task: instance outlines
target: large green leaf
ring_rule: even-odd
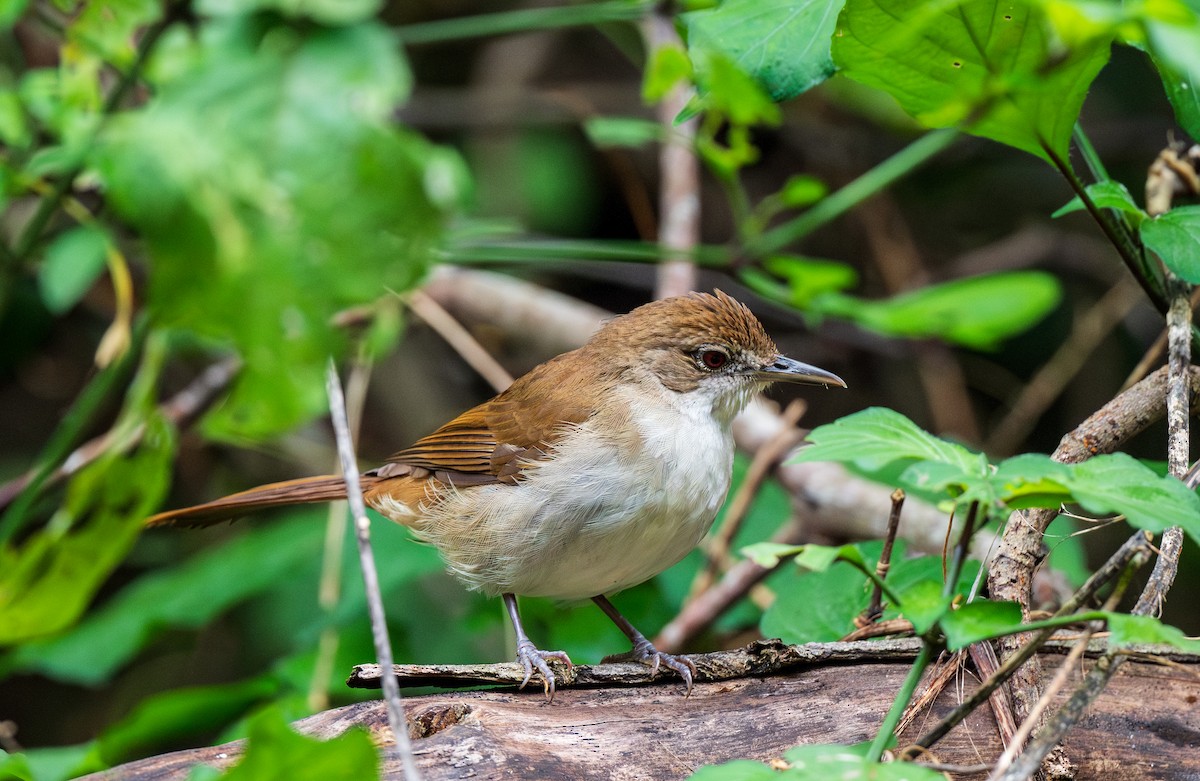
[[[1147,3],[1145,24],[1148,49],[1159,72],[1165,91],[1174,111],[1177,122],[1193,139],[1200,138],[1200,0],[1186,0],[1180,3]],[[1154,15],[1152,9],[1163,10],[1167,12]],[[1131,4],[1136,8],[1141,4]]]
[[[790,643],[821,642],[836,640],[854,629],[854,619],[868,607],[872,589],[871,581],[861,571],[842,561],[829,566],[827,570],[816,572],[787,566],[773,584],[778,597],[764,613],[760,629],[765,636],[778,637]],[[914,594],[914,609],[923,617],[934,613],[934,619],[941,613],[940,584],[932,601],[927,590],[927,583],[942,581],[942,559],[936,556],[905,558],[903,541],[896,541],[886,583],[893,592]],[[872,541],[854,545],[866,566],[874,570],[882,548],[882,542]],[[956,586],[955,593],[965,593],[978,573],[978,562],[968,562]],[[897,617],[905,612],[898,606],[890,605],[885,612],[885,617]]]
[[[1157,533],[1170,526],[1181,526],[1194,541],[1200,542],[1200,497],[1175,477],[1161,476],[1124,452],[1091,458],[1073,467],[1070,488],[1076,502],[1089,511],[1095,513],[1117,512],[1125,516],[1131,525]]]
[[[167,67],[156,95],[145,107],[118,117],[108,126],[94,159],[115,209],[137,227],[153,257],[147,306],[161,324],[186,329],[215,345],[237,349],[246,362],[228,401],[207,416],[205,431],[226,438],[262,437],[292,426],[324,409],[323,368],[328,356],[344,349],[346,337],[329,322],[336,312],[412,286],[427,270],[446,208],[459,197],[460,169],[452,154],[394,126],[392,111],[409,89],[410,76],[388,31],[370,22],[331,29],[232,16],[208,22],[208,35],[197,37],[186,53],[194,62],[185,79],[172,79]]]
[[[695,51],[718,51],[731,59],[760,83],[774,100],[781,101],[794,97],[827,79],[834,71],[829,45],[843,0],[725,0],[715,7],[682,14],[680,18],[686,30],[689,49]],[[697,66],[703,67],[703,56]]]
[[[36,532],[18,548],[0,545],[0,646],[23,642],[65,629],[79,618],[102,583],[123,558],[141,530],[144,518],[158,505],[166,491],[175,445],[174,429],[161,418],[150,418],[140,445],[129,454],[110,452],[82,470],[71,480],[64,505],[46,529]]]
[[[1182,279],[1194,284],[1200,283],[1200,206],[1191,205],[1176,207],[1158,217],[1142,222],[1140,229],[1141,237],[1146,246],[1156,253],[1167,267]]]
[[[832,50],[835,63],[851,78],[889,93],[917,120],[930,127],[954,126],[1051,160],[1049,152],[1066,161],[1071,133],[1090,84],[1108,59],[1112,32],[1079,42],[1066,52],[1055,45],[1040,4],[1010,0],[964,0],[949,3],[932,0],[848,0],[839,19]]]
[[[1006,272],[967,278],[929,286],[885,300],[870,301],[839,295],[831,295],[815,299],[814,308],[820,311],[841,316],[884,334],[914,338],[935,337],[977,349],[993,349],[1004,339],[1026,330],[1038,322],[1057,305],[1061,295],[1059,283],[1051,275],[1040,272]]]
[[[946,463],[964,472],[977,473],[983,468],[980,456],[961,446],[933,436],[899,413],[886,408],[873,407],[847,416],[812,430],[808,436],[809,446],[801,449],[794,462],[835,461],[853,463],[867,470],[877,469],[897,460],[917,459]]]
[[[268,710],[251,720],[246,750],[241,761],[220,777],[226,781],[368,781],[379,778],[379,758],[370,736],[363,729],[353,728],[338,737],[325,742],[295,733],[277,711]]]

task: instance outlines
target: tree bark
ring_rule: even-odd
[[[592,689],[561,687],[550,704],[536,686],[522,693],[507,690],[452,692],[406,698],[407,719],[418,763],[425,779],[643,779],[683,779],[701,766],[741,758],[771,761],[797,743],[854,743],[872,737],[910,665],[894,645],[883,660],[831,661],[787,667],[779,674],[697,683],[690,698],[682,696],[682,685],[667,678],[662,685]],[[1063,743],[1067,756],[1078,766],[1077,779],[1167,781],[1200,778],[1200,708],[1200,658],[1174,654],[1172,667],[1132,660],[1122,667],[1086,717]],[[87,778],[98,781],[162,781],[184,779],[196,763],[223,768],[235,763],[244,746],[236,742],[139,760]],[[965,766],[993,762],[1002,749],[990,711],[981,707],[932,749],[939,762]],[[368,702],[327,711],[296,723],[299,731],[329,738],[357,725],[376,735],[385,734],[386,714],[381,702]],[[948,686],[927,718],[918,718],[900,740],[901,747],[954,705],[960,694]],[[399,764],[385,759],[383,778],[400,780]],[[1071,674],[1076,681],[1094,663],[1088,660]],[[965,779],[983,778],[983,773],[952,776]],[[975,682],[962,682],[969,692]]]

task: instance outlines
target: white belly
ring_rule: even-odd
[[[414,527],[421,536],[438,547],[452,572],[470,587],[493,595],[505,592],[572,600],[610,593],[641,583],[682,559],[708,531],[729,487],[733,450],[729,426],[714,420],[710,411],[668,408],[634,417],[642,444],[630,458],[629,449],[594,435],[591,421],[556,443],[554,457],[527,470],[528,478],[518,485],[491,485],[465,489],[438,502]]]

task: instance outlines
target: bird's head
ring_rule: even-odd
[[[746,306],[718,290],[715,294],[697,293],[651,302],[609,322],[589,343],[589,349],[610,357],[614,369],[659,382],[667,390],[711,403],[714,414],[729,420],[744,408],[752,395],[774,382],[846,387],[844,380],[832,373],[781,355],[759,321]]]

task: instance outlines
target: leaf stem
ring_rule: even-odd
[[[133,330],[130,349],[125,352],[121,359],[111,364],[92,377],[62,420],[38,457],[36,471],[0,519],[0,543],[10,540],[23,526],[44,484],[73,449],[113,391],[128,374],[148,329],[144,319]]]
[[[1145,254],[1136,244],[1132,236],[1115,221],[1109,211],[1098,207],[1087,192],[1086,188],[1067,162],[1047,144],[1043,148],[1049,158],[1064,177],[1121,257],[1127,267],[1157,309],[1164,315],[1169,309],[1169,303],[1164,288],[1164,281],[1149,262]]]
[[[555,28],[590,25],[611,22],[640,20],[653,8],[654,3],[645,1],[611,0],[607,2],[539,8],[531,8],[445,19],[408,25],[398,28],[396,32],[400,43],[410,45],[435,43]]]
[[[894,737],[893,733],[919,684],[922,674],[932,660],[934,645],[928,641],[924,641],[916,659],[913,664],[867,753],[866,758],[867,762],[879,762],[888,745]]]
[[[887,187],[903,176],[911,172],[951,145],[960,136],[956,130],[948,128],[928,132],[906,147],[831,194],[800,215],[764,233],[745,248],[746,254],[754,259],[782,250],[786,246],[802,239]]]

